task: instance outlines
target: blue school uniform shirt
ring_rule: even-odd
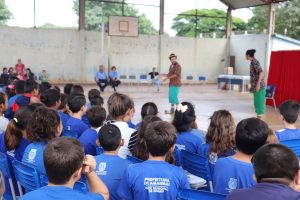
[[[190,187],[185,173],[182,169],[175,166],[169,164],[163,161],[148,160],[144,162],[132,165],[131,165],[126,169],[119,187],[118,191],[118,195],[123,199],[129,200],[134,199],[138,200],[142,199],[155,200],[161,199],[168,200],[172,200],[176,199],[179,189],[189,189]]]
[[[67,121],[69,120],[70,116],[67,114],[61,111],[58,111],[62,124],[63,128],[63,130],[67,128]]]
[[[21,161],[25,150],[26,148],[30,143],[30,141],[22,137],[19,144],[15,149],[7,151],[4,141],[4,139],[5,133],[2,133],[0,137],[0,152],[1,152],[7,155],[9,161],[9,165],[12,166],[11,164],[13,160],[16,160]],[[5,192],[6,194],[11,195],[11,191],[8,179],[4,177],[5,187],[6,191]],[[17,189],[17,184],[16,180],[13,176],[12,178],[13,184],[14,184],[14,188]],[[19,196],[19,191],[17,190],[15,191]]]
[[[70,117],[66,124],[66,128],[67,129],[63,130],[62,135],[64,136],[76,138],[79,138],[83,132],[89,128],[82,120],[75,118],[71,116]]]
[[[11,106],[17,98],[21,96],[21,94],[17,94],[13,96],[8,100],[8,106],[6,107],[10,108]]]
[[[107,79],[107,75],[105,71],[100,72],[102,71],[97,71],[95,77],[99,80],[106,80]]]
[[[44,150],[47,144],[47,142],[34,142],[30,144],[29,144],[25,150],[24,154],[23,155],[22,162],[24,162],[32,165],[35,166],[40,176],[41,182],[43,183],[47,182],[47,178],[44,164],[43,157]]]
[[[287,185],[276,183],[259,183],[257,184],[251,188],[237,190],[233,191],[227,196],[227,200],[256,200],[254,199],[261,200],[299,200],[300,198],[300,193],[294,190],[290,187]]]
[[[296,139],[300,139],[300,129],[292,129],[284,128],[286,129],[279,130],[275,132],[276,135],[279,141],[292,140]]]
[[[83,193],[64,186],[46,186],[26,194],[20,199],[25,200],[57,200],[104,200],[103,196],[99,194],[93,193]]]
[[[224,158],[220,158],[217,162],[215,166],[213,177],[214,192],[217,193],[223,194],[227,194],[236,189],[239,189],[252,187],[256,183],[253,178],[254,173],[253,166],[251,163],[247,163],[233,158],[234,157],[228,157]]]
[[[201,130],[192,129],[191,131],[183,132],[181,132],[177,134],[176,145],[178,149],[183,150],[189,151],[189,152],[197,154],[201,154],[202,150],[201,152],[202,145],[204,142],[204,132],[200,131]]]
[[[129,160],[123,159],[116,155],[112,155],[102,154],[95,157],[96,163],[96,167],[95,171],[96,173],[101,179],[105,184],[109,190],[110,196],[110,200],[117,200],[122,199],[117,195],[117,190],[122,179],[124,172],[129,165],[132,164]]]
[[[118,72],[116,71],[111,71],[110,73],[110,77],[113,78],[118,78]]]
[[[88,129],[82,133],[82,134],[79,138],[79,140],[82,144],[84,147],[85,154],[93,155],[93,156],[97,155],[96,150],[98,146],[96,143],[97,138],[98,140],[98,135],[97,131],[91,128]]]
[[[81,121],[82,121],[89,127],[90,127],[90,123],[88,119],[87,114],[84,114],[82,117]]]

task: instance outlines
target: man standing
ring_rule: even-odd
[[[162,81],[165,81],[169,79],[169,101],[171,104],[171,109],[164,112],[167,114],[174,114],[175,110],[175,105],[178,105],[179,103],[178,97],[181,84],[181,67],[177,61],[177,57],[173,52],[171,55],[170,53],[169,59],[171,62],[170,68],[169,69],[169,73],[168,73],[166,78]]]
[[[108,84],[108,77],[105,71],[104,72],[104,67],[105,66],[101,65],[100,64],[99,69],[96,73],[95,76],[95,80],[101,91],[102,92],[103,92],[105,88]]]

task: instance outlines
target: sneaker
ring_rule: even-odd
[[[258,120],[259,119],[262,119],[264,115],[257,115]]]

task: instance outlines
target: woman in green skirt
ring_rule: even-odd
[[[256,51],[255,49],[251,49],[246,51],[246,59],[250,61],[250,82],[251,86],[250,91],[254,96],[254,103],[255,111],[257,115],[258,118],[262,118],[265,112],[265,98],[266,92],[265,87],[264,76],[262,68],[258,60],[254,57]]]

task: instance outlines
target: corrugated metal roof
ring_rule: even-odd
[[[267,5],[272,2],[273,3],[278,3],[283,2],[288,0],[219,0],[223,3],[229,7],[231,7],[233,9],[246,8],[258,6]]]
[[[288,42],[299,45],[300,47],[300,41],[296,39],[291,38],[283,35],[277,34],[275,34],[271,37],[278,39]]]

